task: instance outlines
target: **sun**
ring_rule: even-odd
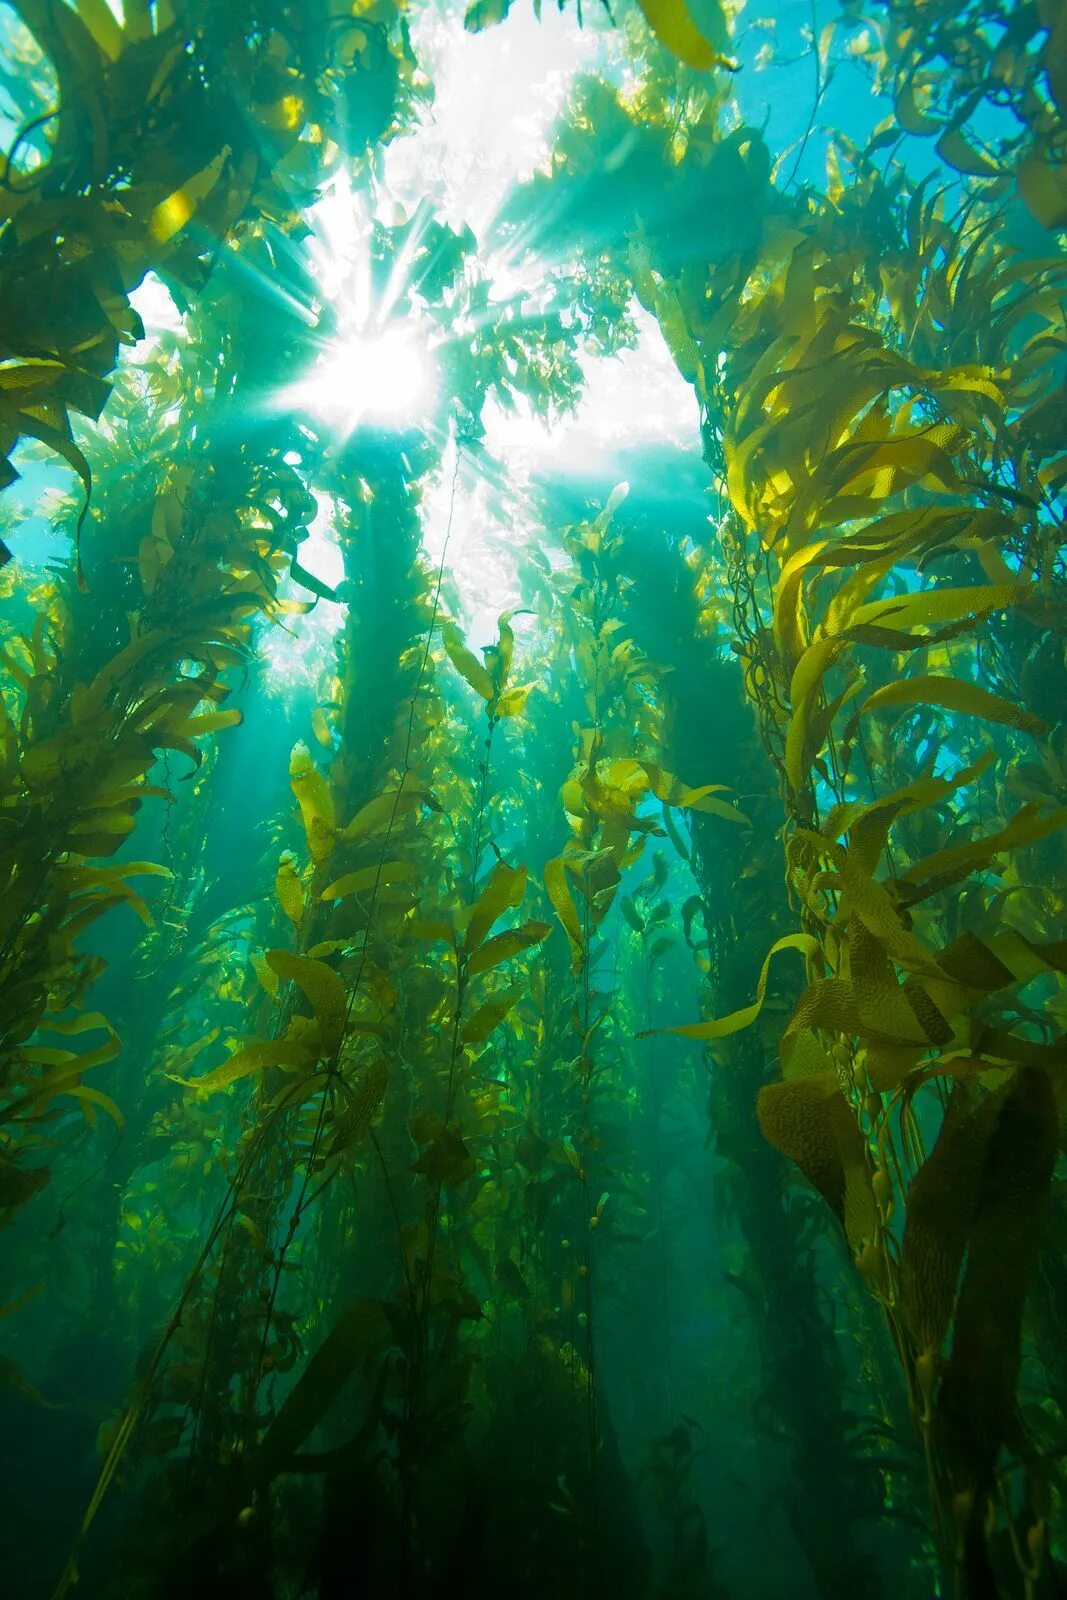
[[[365,423],[394,428],[419,421],[433,397],[432,369],[428,351],[422,349],[412,331],[401,326],[387,327],[379,331],[352,331],[328,345],[314,366],[287,392],[288,403],[295,409],[302,410],[346,436]]]

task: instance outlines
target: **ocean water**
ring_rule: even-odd
[[[507,1596],[592,1600],[1045,1600],[1064,1591],[1067,1312],[1064,570],[1067,28],[1057,5],[650,0],[592,7],[378,0],[23,0],[0,6],[0,697],[0,1591],[15,1598]]]

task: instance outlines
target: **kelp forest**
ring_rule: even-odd
[[[446,1600],[1050,1600],[1067,1594],[1067,13],[1061,0],[383,0],[1,0],[0,51],[0,1590],[12,1600]]]

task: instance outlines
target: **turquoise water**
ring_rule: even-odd
[[[1055,7],[763,5],[481,6],[26,0],[0,8],[0,442],[8,468],[0,506],[0,1416],[4,1593],[16,1596],[449,1596],[1045,1600],[1064,1586],[1064,819],[1064,30]]]

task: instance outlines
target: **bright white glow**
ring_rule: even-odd
[[[361,329],[368,325],[372,314],[370,263],[367,248],[370,221],[363,198],[354,192],[348,174],[342,170],[326,188],[307,214],[312,231],[309,246],[313,274],[324,300],[337,307],[339,325],[349,329]]]
[[[463,626],[480,643],[491,643],[496,635],[496,619],[501,611],[521,605],[517,565],[523,547],[533,530],[528,521],[528,511],[519,497],[508,495],[506,506],[477,465],[468,458],[457,464],[456,442],[450,441],[443,455],[440,475],[425,491],[422,502],[423,550],[434,567],[443,559],[460,595]]]
[[[320,597],[307,613],[290,616],[265,629],[260,641],[260,652],[269,669],[268,690],[279,695],[291,694],[297,688],[317,686],[332,666],[334,640],[343,616],[342,607]],[[297,561],[303,570],[335,590],[345,578],[344,563],[336,533],[337,504],[333,496],[316,490],[317,512],[297,552]],[[306,603],[311,596],[297,581],[283,584],[282,597]]]
[[[301,567],[329,587],[336,589],[345,578],[343,557],[337,544],[312,530],[300,546],[298,557]]]
[[[698,438],[698,414],[693,389],[676,368],[654,318],[637,305],[631,308],[638,331],[637,345],[612,357],[587,358],[582,362],[585,384],[575,414],[552,421],[536,414],[520,396],[513,411],[491,403],[485,410],[486,445],[498,461],[505,462],[520,480],[532,470],[550,469],[555,476],[610,470],[610,462],[617,456],[653,443],[691,448]]]
[[[154,273],[147,273],[138,287],[129,294],[130,304],[140,317],[144,326],[146,339],[158,340],[161,334],[180,335],[184,330],[184,319],[165,284]]]
[[[518,301],[533,316],[551,293],[550,262],[539,258],[526,230],[502,242],[492,225],[511,189],[548,164],[552,129],[581,71],[618,62],[620,49],[610,27],[578,26],[574,8],[543,7],[540,23],[529,9],[515,7],[506,27],[468,34],[454,9],[426,3],[412,10],[416,52],[435,88],[421,125],[383,148],[374,186],[356,188],[350,175],[338,173],[308,214],[315,301],[331,306],[338,336],[277,400],[288,410],[303,410],[342,435],[367,422],[425,425],[438,388],[434,351],[446,341],[476,339],[479,327],[430,313],[419,297],[424,218],[473,230],[492,302]],[[698,439],[698,413],[693,391],[675,367],[654,318],[635,307],[638,347],[617,357],[584,359],[584,393],[574,415],[544,418],[518,395],[513,411],[490,401],[484,414],[486,451],[457,451],[448,444],[437,479],[426,486],[421,509],[425,555],[435,564],[443,557],[458,592],[460,620],[478,644],[493,638],[497,613],[520,605],[522,548],[538,531],[535,484],[568,477],[610,484],[632,476],[633,456],[649,444],[692,450]],[[339,607],[323,603],[278,638],[280,659],[303,651],[303,671],[318,658],[317,631],[339,617]],[[335,588],[337,553],[331,528],[317,535],[318,517],[299,555],[304,567]],[[372,266],[368,243],[375,225],[410,225],[384,282]]]
[[[521,247],[517,250],[497,250],[486,256],[483,264],[489,287],[489,297],[492,302],[499,303],[511,300],[520,300],[526,303],[542,301],[549,295],[550,285],[546,275],[544,262],[531,252],[522,255]]]
[[[377,299],[373,294],[368,240],[372,226],[364,197],[354,193],[348,174],[339,174],[308,213],[312,234],[309,246],[312,272],[321,298],[333,308],[338,333],[299,380],[283,389],[273,403],[277,408],[308,413],[344,437],[366,422],[394,428],[423,420],[431,408],[435,394],[434,368],[430,353],[431,324],[416,309],[391,322],[389,315],[406,286],[407,263],[401,254],[394,267],[394,278]]]
[[[667,446],[691,453],[698,444],[698,412],[692,387],[678,372],[654,319],[638,307],[631,308],[639,333],[636,347],[613,357],[585,358],[583,395],[574,414],[551,419],[540,415],[519,395],[512,410],[490,401],[483,414],[488,457],[465,457],[456,473],[455,445],[448,445],[439,477],[423,496],[424,550],[435,566],[443,556],[461,597],[463,625],[478,642],[491,641],[498,612],[521,604],[518,570],[523,545],[537,534],[537,515],[527,491],[535,480],[588,479],[603,482],[605,497],[612,482],[630,477],[635,458],[648,446]]]
[[[418,420],[432,397],[428,358],[405,327],[385,328],[379,333],[349,333],[326,350],[311,371],[285,392],[286,405],[305,411],[346,435],[365,421],[393,427]]]
[[[308,528],[308,536],[299,546],[298,559],[301,566],[331,588],[336,588],[345,578],[344,562],[335,531],[336,501],[329,495],[319,490],[316,495],[318,511]]]
[[[463,27],[462,14],[443,18],[435,6],[424,6],[414,24],[415,48],[434,84],[434,99],[425,123],[410,136],[390,143],[384,154],[387,190],[400,197],[431,194],[438,213],[454,227],[467,222],[480,239],[511,186],[528,178],[546,158],[549,133],[567,98],[574,76],[597,59],[608,36],[587,18],[580,28],[574,8],[543,7],[539,21],[531,9],[515,6],[505,26],[470,34]]]

